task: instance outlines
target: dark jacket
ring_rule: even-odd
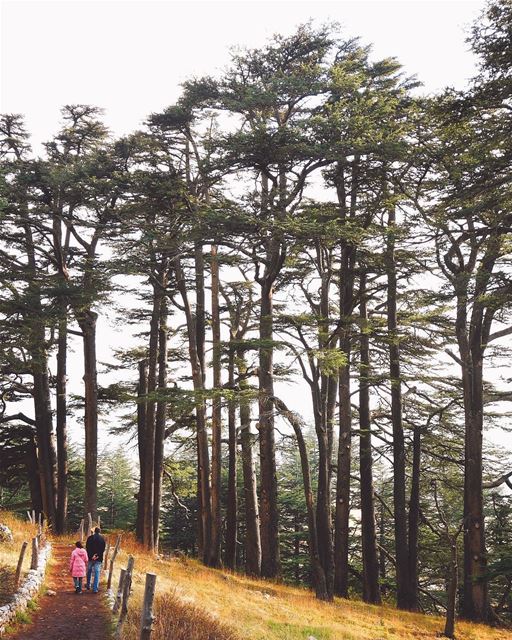
[[[97,556],[94,560],[101,562],[103,561],[103,555],[105,548],[105,540],[100,534],[94,533],[87,538],[86,545],[86,549],[89,561],[93,561],[93,556]]]

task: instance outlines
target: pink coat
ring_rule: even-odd
[[[70,572],[73,577],[85,577],[88,558],[86,550],[82,548],[75,548],[71,554],[70,565]]]

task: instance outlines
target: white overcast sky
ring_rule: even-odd
[[[88,103],[104,108],[106,121],[114,134],[124,134],[138,127],[147,115],[172,103],[178,97],[180,83],[191,76],[217,72],[228,62],[228,49],[234,45],[260,46],[272,33],[290,33],[295,26],[312,18],[316,23],[339,22],[346,37],[360,36],[363,43],[373,43],[375,57],[397,56],[409,74],[416,74],[430,93],[449,85],[462,88],[475,69],[475,62],[464,41],[468,27],[481,12],[485,2],[478,0],[382,0],[294,1],[238,0],[234,1],[112,0],[108,1],[82,0],[49,1],[1,0],[1,112],[24,113],[37,150],[40,142],[49,139],[58,126],[61,106],[70,103]]]

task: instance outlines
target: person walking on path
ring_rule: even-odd
[[[76,594],[82,594],[82,581],[85,576],[88,563],[88,556],[86,551],[84,550],[81,542],[77,541],[75,544],[76,548],[72,552],[70,560],[70,573],[73,578]]]
[[[88,537],[86,543],[86,547],[88,559],[86,590],[90,590],[91,586],[91,577],[93,577],[93,582],[92,589],[93,593],[98,593],[99,580],[103,561],[103,556],[105,549],[105,540],[101,534],[100,529],[96,527],[93,534]]]

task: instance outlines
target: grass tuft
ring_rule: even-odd
[[[200,607],[183,602],[173,593],[165,593],[156,598],[155,602],[154,613],[156,619],[152,636],[152,640],[215,640],[242,640],[235,632],[225,624],[211,616]],[[139,611],[133,609],[122,637],[125,640],[138,640]]]

